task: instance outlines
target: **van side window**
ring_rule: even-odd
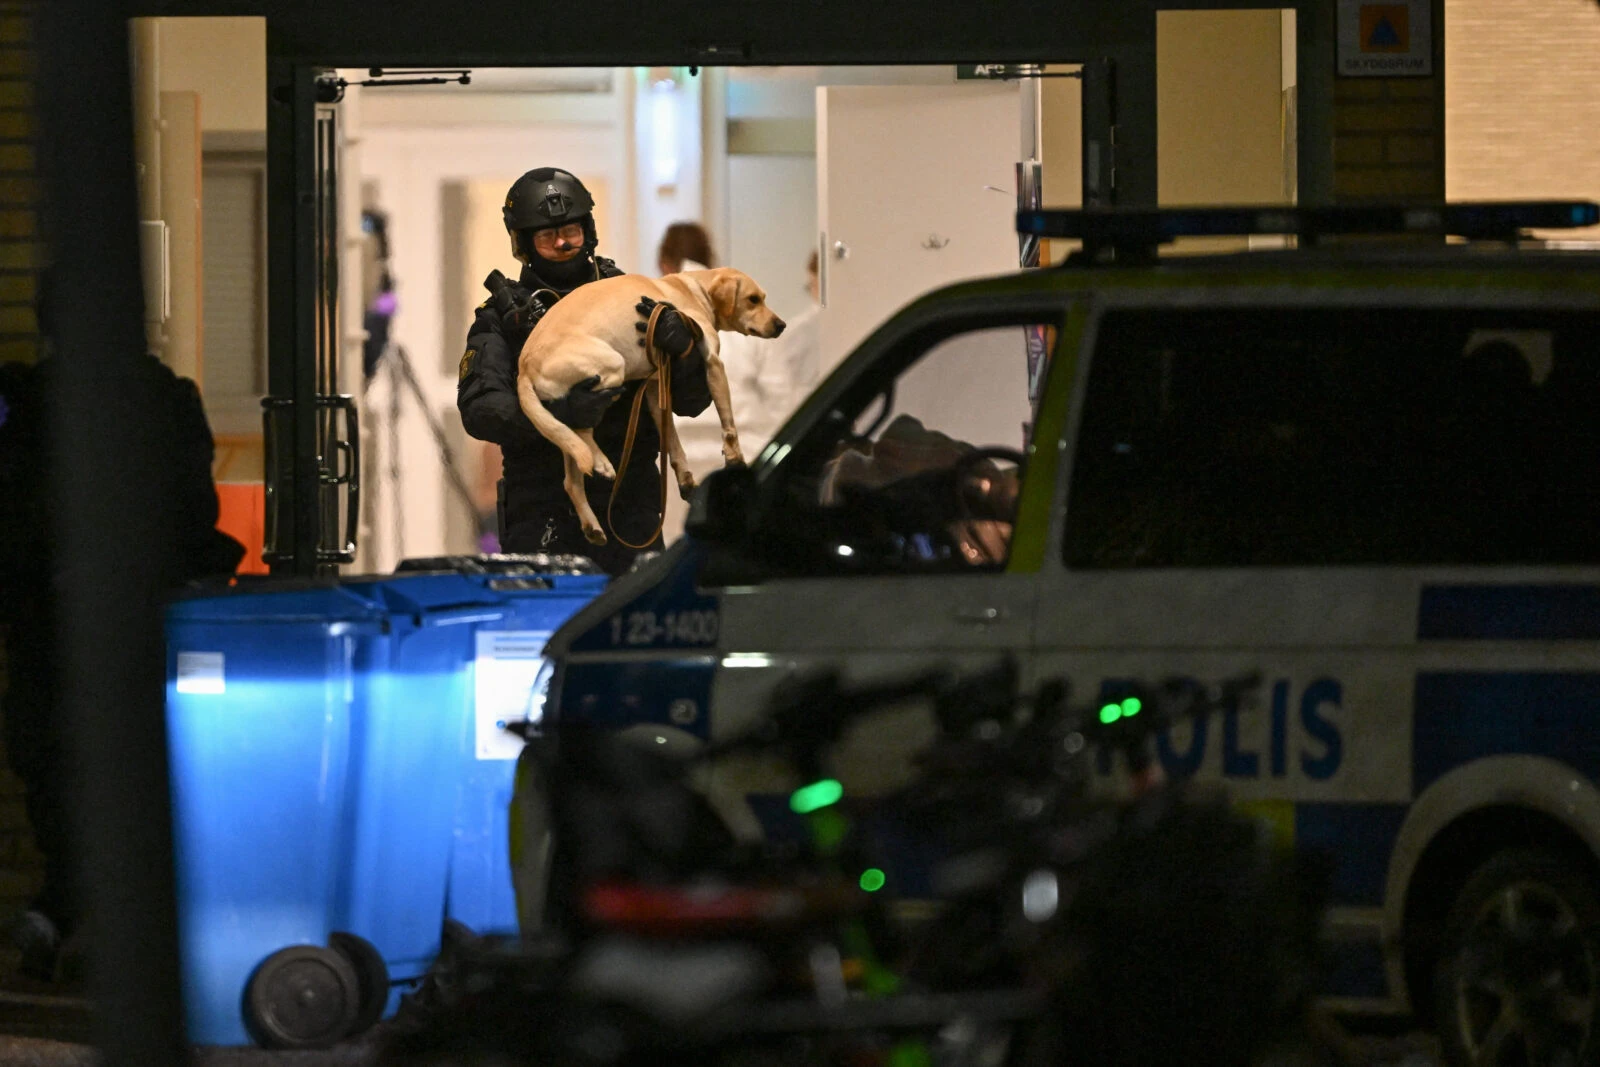
[[[1072,468],[1064,551],[1071,568],[1119,568],[1600,562],[1600,315],[1587,312],[1516,312],[1434,308],[1310,309],[1236,308],[1221,310],[1139,310],[1108,313],[1100,323]]]
[[[783,474],[788,498],[781,525],[772,535],[783,539],[794,566],[807,572],[888,573],[991,569],[1003,566],[1009,550],[1020,479],[1018,464],[1032,413],[1028,398],[1028,343],[1024,327],[1015,325],[963,332],[934,342],[898,369],[870,380],[836,411],[832,422],[812,434],[833,435],[803,444]]]

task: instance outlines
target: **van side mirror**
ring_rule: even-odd
[[[741,466],[714,471],[696,488],[685,525],[686,532],[698,539],[713,544],[732,546],[744,544],[748,539],[752,524],[752,510],[755,498],[755,478],[749,467]]]

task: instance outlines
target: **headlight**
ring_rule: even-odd
[[[556,673],[556,661],[544,657],[536,674],[529,693],[529,701],[526,709],[525,720],[531,726],[540,725],[543,721],[545,711],[552,695],[553,684]]]

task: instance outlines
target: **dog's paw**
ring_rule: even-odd
[[[722,452],[726,467],[746,466],[745,462],[737,433],[726,431],[723,434]]]
[[[588,524],[584,524],[583,531],[586,540],[595,545],[604,545],[607,539],[601,527],[597,524],[592,525]]]
[[[615,470],[608,458],[601,454],[596,456],[592,474],[597,477],[606,480],[614,480],[616,476]]]
[[[686,501],[690,501],[697,486],[697,482],[692,473],[686,473],[678,479],[679,490],[681,498]]]

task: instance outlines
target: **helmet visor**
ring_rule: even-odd
[[[561,250],[565,247],[577,247],[583,244],[586,237],[584,227],[579,223],[569,223],[559,227],[553,227],[536,230],[532,235],[532,241],[536,249],[542,252],[547,252]]]

